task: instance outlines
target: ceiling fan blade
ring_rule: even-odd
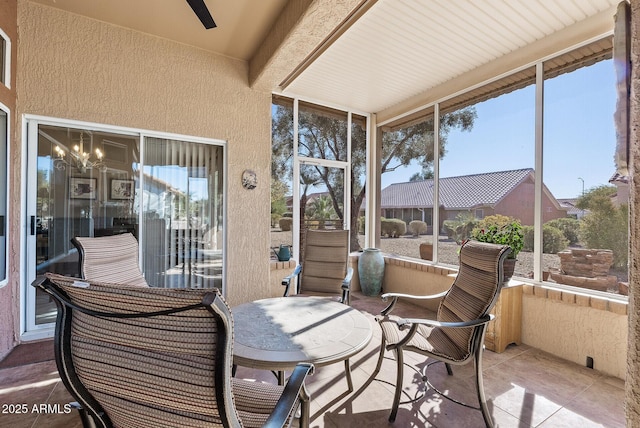
[[[209,29],[217,27],[204,1],[205,0],[187,0],[187,2],[193,10],[200,20],[206,29]]]

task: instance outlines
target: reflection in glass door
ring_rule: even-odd
[[[70,241],[74,236],[101,237],[125,233],[132,233],[140,242],[140,267],[148,283],[157,287],[223,287],[223,146],[202,142],[193,142],[144,137],[139,133],[44,124],[28,120],[28,166],[29,176],[27,204],[27,285],[37,276],[49,272],[80,277],[78,252]],[[49,328],[56,315],[55,307],[47,295],[27,286],[25,314],[27,331]]]
[[[133,163],[139,160],[139,137],[87,129],[31,123],[29,127],[30,154],[29,163],[31,181],[28,202],[28,276],[32,279],[47,272],[51,272],[71,276],[80,276],[78,252],[70,241],[74,236],[97,237],[129,232],[138,236],[136,199],[133,190],[139,177],[132,167]],[[37,326],[55,322],[55,306],[46,293],[36,290],[34,300],[27,309],[27,319]],[[113,187],[121,183],[128,185],[129,193],[117,195]],[[26,293],[34,293],[29,286]]]
[[[158,138],[146,138],[144,148],[146,162],[143,171],[142,213],[145,248],[143,255],[143,265],[147,281],[161,287],[222,287],[223,213],[223,148],[219,146]]]

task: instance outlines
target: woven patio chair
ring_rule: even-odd
[[[349,258],[349,230],[322,230],[308,229],[305,234],[303,254],[303,258],[292,274],[282,280],[282,284],[285,288],[284,297],[290,296],[291,282],[295,282],[296,294],[323,296],[334,296],[343,303],[350,305],[350,292],[353,269],[348,266]]]
[[[81,278],[91,281],[104,282],[149,287],[139,267],[138,240],[130,233],[100,237],[75,237],[70,240],[79,251],[79,270]]]
[[[68,391],[77,401],[84,427],[166,428],[171,427],[276,427],[289,426],[299,408],[301,426],[307,427],[309,423],[309,397],[304,385],[305,377],[314,370],[311,364],[300,364],[294,370],[286,386],[236,379],[231,376],[233,336],[233,323],[230,310],[217,289],[178,289],[146,288],[82,280],[48,273],[32,284],[53,296],[58,308],[55,336],[55,353],[59,374]]]
[[[388,293],[381,296],[385,301],[391,297],[391,302],[381,313],[377,320],[382,329],[382,341],[378,360],[374,376],[379,372],[386,349],[394,352],[397,365],[397,375],[394,398],[389,419],[390,423],[395,421],[402,391],[402,387],[404,360],[403,353],[409,351],[424,355],[434,360],[426,365],[422,374],[423,381],[440,395],[457,403],[481,411],[486,425],[491,428],[493,423],[487,407],[482,378],[482,355],[484,347],[484,337],[487,323],[495,317],[489,312],[496,303],[503,284],[503,261],[511,251],[510,247],[467,240],[462,246],[460,252],[460,264],[457,276],[449,290],[432,296],[413,296],[401,294]],[[444,362],[449,375],[453,375],[451,365],[462,365],[474,361],[477,394],[479,403],[479,407],[460,402],[442,393],[429,382],[426,369],[435,362]],[[400,298],[405,299],[423,299],[436,298],[441,299],[435,320],[423,319],[405,319],[389,315]]]

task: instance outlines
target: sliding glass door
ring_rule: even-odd
[[[79,277],[78,252],[69,240],[76,236],[101,237],[131,232],[138,239],[140,246],[139,260],[141,269],[150,285],[158,287],[223,287],[224,161],[224,144],[192,138],[171,139],[127,129],[105,128],[83,124],[64,124],[35,119],[27,121],[28,147],[28,173],[26,233],[27,250],[26,283],[47,272]],[[50,328],[55,319],[55,307],[48,296],[26,286],[25,331],[35,331]]]
[[[144,146],[145,164],[142,168],[142,208],[144,249],[143,254],[143,265],[147,281],[161,287],[222,287],[223,177],[223,149],[219,146],[159,138],[146,138]]]

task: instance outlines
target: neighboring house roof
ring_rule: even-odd
[[[533,176],[533,168],[522,169],[443,178],[439,179],[440,193],[440,205],[448,209],[466,209],[483,206],[493,206],[499,202],[529,176]],[[433,206],[433,179],[392,184],[381,190],[381,208],[421,208]]]
[[[618,172],[617,172],[613,174],[613,176],[609,179],[609,183],[616,184],[629,184],[630,180],[629,176],[619,174]]]
[[[578,198],[561,198],[557,200],[562,208],[567,210],[567,215],[575,215],[579,217],[585,214],[588,211],[577,208],[576,205]]]

